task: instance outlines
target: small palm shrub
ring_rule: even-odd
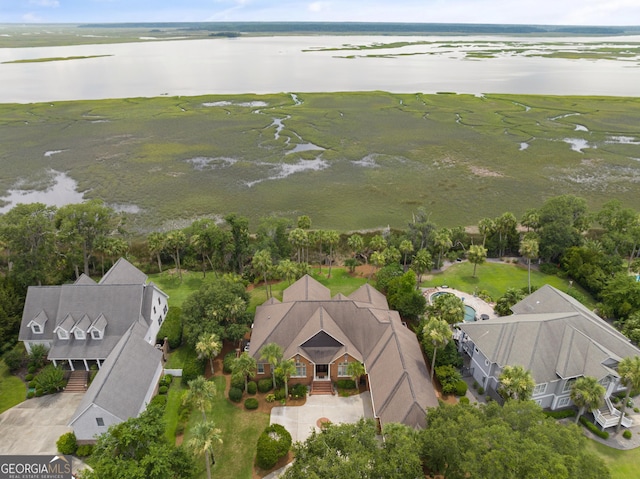
[[[224,356],[223,361],[223,372],[227,374],[231,374],[232,370],[232,366],[236,357],[236,353],[234,352],[230,352]]]
[[[256,463],[259,468],[266,470],[273,468],[280,459],[286,455],[291,447],[292,441],[290,433],[280,424],[272,424],[266,428],[260,436],[257,444]]]
[[[60,453],[66,455],[70,455],[75,454],[78,447],[76,437],[73,432],[68,432],[63,434],[62,434],[56,443],[57,448]]]
[[[242,398],[243,392],[240,388],[231,387],[229,391],[228,396],[230,400],[236,403],[240,402]]]
[[[58,392],[62,390],[66,384],[66,381],[64,377],[64,370],[51,364],[43,368],[34,379],[37,391],[41,390],[43,394],[50,394]]]

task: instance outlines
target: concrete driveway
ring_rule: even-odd
[[[29,399],[6,411],[0,415],[0,455],[8,455],[13,454],[24,455],[57,454],[56,441],[64,433],[72,430],[67,425],[69,421],[83,397],[83,393],[58,393],[51,395]]]
[[[277,423],[285,427],[290,433],[294,442],[298,441],[304,442],[313,429],[319,431],[319,421],[328,420],[333,423],[355,423],[362,417],[373,418],[373,411],[370,393],[366,392],[358,395],[347,397],[340,397],[328,395],[321,395],[309,396],[303,406],[289,406],[272,408],[270,419],[271,424]]]

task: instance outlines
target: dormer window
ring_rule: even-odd
[[[57,330],[57,333],[58,339],[63,340],[68,340],[69,338],[68,332],[61,328]]]
[[[99,340],[103,339],[104,335],[107,325],[107,321],[106,317],[101,313],[98,318],[94,321],[88,329],[87,333],[91,335],[91,338],[95,340]]]
[[[32,324],[32,332],[35,334],[41,334],[42,332],[42,328],[37,324]]]
[[[48,319],[46,313],[42,310],[29,322],[27,326],[31,328],[33,334],[42,334],[44,331],[44,327]]]
[[[102,339],[102,334],[99,330],[95,329],[94,329],[91,331],[91,335],[92,339],[96,339],[97,340]]]
[[[79,329],[75,329],[74,334],[75,339],[80,340],[84,340],[86,336],[85,335],[84,331],[83,331]]]

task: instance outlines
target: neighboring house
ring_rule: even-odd
[[[147,276],[122,257],[113,266],[98,283],[83,274],[75,283],[58,286],[33,286],[28,288],[19,337],[29,352],[34,344],[44,344],[49,350],[47,359],[72,371],[87,371],[95,365],[99,370],[72,419],[71,424],[79,441],[92,441],[95,435],[106,431],[108,426],[139,414],[151,399],[162,371],[162,352],[155,348],[156,336],[168,312],[168,296],[152,283],[147,283]]]
[[[358,361],[365,365],[372,399],[374,415],[381,423],[398,422],[414,427],[425,427],[426,408],[438,405],[419,343],[414,333],[402,323],[398,312],[389,309],[385,296],[367,284],[361,287],[348,297],[339,294],[331,298],[329,289],[307,275],[296,282],[284,291],[282,302],[272,298],[257,308],[251,335],[249,354],[258,361],[258,379],[271,378],[270,364],[260,361],[260,349],[267,343],[277,343],[284,349],[284,359],[294,359],[297,369],[290,382],[311,385],[313,392],[315,385],[348,378],[347,369],[349,362]]]
[[[512,307],[513,315],[485,321],[458,324],[461,333],[457,335],[459,348],[471,357],[470,367],[474,378],[487,392],[495,397],[502,369],[506,366],[520,365],[530,371],[536,383],[532,399],[542,407],[554,410],[571,406],[570,392],[572,383],[581,376],[595,377],[606,388],[606,404],[594,413],[599,424],[605,428],[617,424],[619,413],[610,402],[609,396],[625,389],[620,383],[617,366],[622,358],[640,355],[640,350],[631,344],[626,337],[575,299],[551,286],[546,285]],[[625,417],[625,424],[630,425]]]

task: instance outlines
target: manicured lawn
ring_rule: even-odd
[[[211,410],[207,415],[222,432],[223,443],[214,445],[214,455],[216,462],[212,469],[212,477],[219,479],[251,479],[258,437],[269,423],[269,415],[258,411],[247,411],[242,407],[235,406],[225,396],[225,378],[219,375],[214,379],[218,389],[218,393]],[[193,411],[184,440],[185,445],[189,440],[189,430],[202,419],[199,411]],[[201,457],[198,463],[200,471],[197,477],[206,478],[204,461]]]
[[[166,423],[165,435],[170,443],[175,443],[176,434],[175,433],[179,418],[179,411],[182,401],[182,396],[185,389],[180,382],[180,378],[174,378],[167,394],[167,403],[165,409],[164,416]]]
[[[18,377],[11,375],[7,367],[4,362],[0,360],[0,414],[25,400],[26,394],[26,390],[25,385]]]
[[[640,479],[640,469],[638,466],[640,463],[640,448],[624,451],[608,447],[592,440],[588,440],[588,447],[605,461],[611,472],[612,479]]]
[[[527,267],[506,263],[498,263],[488,262],[478,266],[476,272],[476,278],[473,277],[473,263],[463,262],[451,266],[443,272],[422,277],[428,279],[423,281],[422,287],[432,287],[445,285],[472,294],[477,291],[486,290],[494,300],[503,295],[508,288],[522,288],[527,287]],[[569,281],[554,275],[548,275],[532,270],[531,275],[532,286],[540,287],[547,284],[565,292],[570,288]],[[587,300],[587,306],[591,308],[595,306],[593,299],[587,293],[574,283],[571,287],[579,290]]]
[[[189,359],[193,359],[197,356],[194,349],[183,345],[183,346],[171,352],[165,365],[165,369],[181,369],[184,365]],[[173,382],[181,380],[179,378],[175,378]]]
[[[166,271],[160,274],[153,274],[149,275],[149,280],[154,282],[160,289],[169,295],[169,303],[170,307],[181,307],[185,299],[200,288],[204,280],[201,272],[183,272],[183,279],[181,283],[177,273]],[[210,271],[207,276],[212,274]]]

